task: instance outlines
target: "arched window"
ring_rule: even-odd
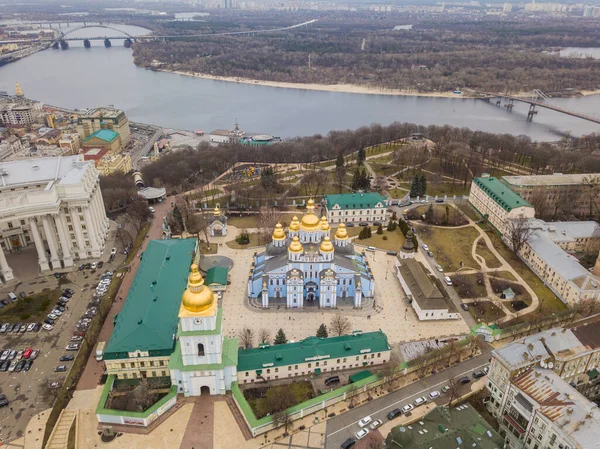
[[[205,354],[204,345],[202,343],[198,343],[198,356],[204,356]]]

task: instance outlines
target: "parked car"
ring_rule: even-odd
[[[53,325],[49,324],[45,322],[42,327],[44,330],[51,331],[53,329]]]
[[[26,362],[23,368],[23,371],[27,371],[26,372],[30,370],[33,364],[33,360],[29,359],[30,360],[26,360]]]
[[[62,316],[63,312],[57,309],[53,309],[51,313],[52,314],[58,316],[56,317]]]
[[[18,360],[12,360],[8,368],[9,373],[10,372],[14,372],[16,368],[16,367],[19,362]]]
[[[393,256],[397,256],[397,252],[395,251],[387,251],[386,254],[389,255]]]
[[[33,349],[32,348],[28,348],[23,354],[23,359],[28,359],[30,358],[32,353],[33,353]]]
[[[473,378],[478,379],[485,376],[487,374],[482,370],[478,370],[474,372],[473,373]]]
[[[79,342],[83,340],[83,337],[81,336],[77,336],[75,335],[71,337],[70,341],[73,342]]]
[[[9,405],[9,402],[4,394],[0,394],[0,407],[4,407]]]
[[[441,265],[440,264],[436,264],[435,268],[438,270],[436,271],[443,272],[443,269]]]
[[[341,449],[348,449],[356,444],[356,440],[355,439],[351,437],[344,441],[341,445]]]
[[[414,409],[414,406],[412,404],[408,404],[402,407],[402,412],[405,413],[409,412]]]
[[[372,420],[371,416],[367,416],[359,420],[358,424],[360,427],[364,427],[368,425],[368,424],[372,422]]]
[[[429,251],[429,249],[428,245],[424,244],[421,245],[423,250],[425,251]]]
[[[433,258],[434,257],[434,253],[433,252],[429,250],[428,252],[427,250],[427,254],[428,256]]]
[[[84,264],[81,264],[80,266],[79,264],[78,271],[83,271],[85,269],[85,265]]]
[[[25,360],[20,360],[17,364],[14,371],[17,372],[21,372],[23,369],[27,361]]]
[[[367,251],[374,252],[376,251],[376,248],[373,246],[368,246],[366,249]]]
[[[7,299],[2,299],[4,300],[0,300],[0,304],[1,303],[6,306],[7,305],[11,304],[10,303]]]
[[[6,333],[7,330],[9,325],[8,323],[4,323],[4,325],[3,323],[1,327],[0,325],[0,333]]]
[[[373,430],[377,428],[383,424],[383,421],[379,419],[378,419],[374,421],[369,425],[369,427],[372,431]]]
[[[4,361],[8,359],[9,356],[11,351],[10,349],[7,349],[3,351],[0,356],[0,361]]]
[[[364,428],[360,430],[355,434],[355,438],[358,440],[360,440],[368,435],[369,431],[368,429]]]
[[[22,323],[17,323],[13,326],[12,331],[14,333],[19,333],[22,325]]]
[[[26,331],[28,332],[32,332],[33,331],[35,327],[35,323],[29,323],[31,324],[27,325]]]
[[[36,323],[34,326],[34,327],[33,331],[35,332],[39,332],[42,327],[42,323]]]
[[[94,270],[97,268],[97,263],[95,262],[94,261],[91,265],[91,269]]]
[[[8,360],[14,360],[17,355],[17,351],[15,350],[11,350],[8,357]]]
[[[64,348],[68,351],[78,351],[80,347],[80,344],[76,343],[71,343],[73,344],[69,344]]]
[[[429,398],[431,399],[435,399],[439,397],[440,397],[440,393],[437,391],[433,391],[429,393]]]
[[[66,310],[65,306],[60,305],[56,304],[58,305],[53,309],[56,310],[57,310],[62,313]]]
[[[114,256],[115,254],[116,256],[117,250],[117,249],[113,247],[111,250],[110,254]]]
[[[444,199],[442,198],[439,198],[435,199],[435,202],[438,203],[443,203],[444,201]]]
[[[67,366],[63,365],[60,365],[56,367],[54,371],[57,372],[66,372],[67,370]]]
[[[34,350],[33,350],[29,358],[31,360],[33,360],[37,358],[40,352],[41,351],[36,349]]]
[[[28,325],[26,324],[22,324],[19,329],[20,334],[21,333],[25,333],[27,330]]]
[[[8,360],[4,360],[0,365],[0,370],[1,372],[5,372],[7,371],[9,367],[11,362]]]
[[[74,360],[74,356],[70,355],[64,355],[60,357],[59,361],[63,362],[64,361],[72,361]]]
[[[98,270],[99,269],[102,268],[104,263],[103,261],[99,261],[97,265]]]
[[[445,283],[450,286],[454,285],[452,283],[452,279],[451,281],[450,277],[446,276],[444,278]]]
[[[465,376],[464,376],[460,378],[459,381],[462,384],[467,384],[471,382],[471,379],[469,377]]]
[[[468,311],[469,309],[469,308],[468,304],[464,303],[461,303],[460,307],[465,311]]]
[[[441,389],[441,393],[443,394],[447,393],[450,389],[450,387],[446,385],[447,386],[442,387]]]
[[[61,384],[61,383],[57,381],[53,381],[48,384],[49,388],[54,389],[59,388]]]
[[[426,403],[427,401],[428,400],[424,397],[419,397],[415,399],[414,404],[417,407],[422,405]]]
[[[388,420],[391,420],[401,415],[402,414],[402,410],[400,408],[396,408],[388,412],[387,416]]]
[[[74,290],[70,288],[66,288],[65,290],[64,288],[64,294],[67,295],[72,295],[74,294]]]
[[[24,352],[23,350],[19,350],[18,352],[17,350],[16,358],[17,360],[21,360],[23,356]]]
[[[59,317],[55,314],[53,313],[49,313],[47,317],[52,320],[56,321],[58,318]]]

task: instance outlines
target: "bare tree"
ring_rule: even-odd
[[[258,339],[260,344],[268,344],[270,343],[271,335],[270,330],[263,328],[261,330],[260,328],[258,335]]]
[[[386,190],[387,186],[386,178],[383,176],[377,176],[374,181],[372,185],[372,188],[377,192],[382,193]]]
[[[453,402],[456,397],[459,384],[455,376],[449,376],[447,382],[448,389],[447,393],[449,397],[448,406],[451,407]]]
[[[284,409],[273,414],[273,425],[276,427],[284,427],[284,436],[287,436],[288,430],[293,428],[294,425],[288,410]]]
[[[349,401],[349,408],[353,408],[354,406],[354,402],[359,394],[360,394],[360,387],[353,383],[350,386],[346,393],[346,401]]]
[[[340,314],[337,314],[332,317],[329,328],[331,333],[337,336],[341,336],[347,334],[352,330],[352,326],[348,318]]]
[[[244,327],[244,328],[240,330],[238,334],[238,339],[239,337],[241,347],[245,349],[252,347],[254,339],[254,331],[248,327]]]
[[[582,179],[582,184],[586,187],[588,199],[589,207],[589,218],[594,217],[594,214],[598,212],[598,207],[596,203],[596,199],[600,191],[600,176],[587,176]]]
[[[127,207],[126,217],[138,234],[144,223],[147,222],[151,215],[149,208],[146,201],[139,197],[130,202]]]
[[[188,202],[182,198],[178,198],[176,201],[176,205],[181,215],[184,224],[185,230],[191,234],[198,235],[202,232],[206,241],[208,249],[210,249],[209,232],[209,225],[210,213],[201,213],[197,214],[193,211]]]
[[[518,217],[507,221],[505,234],[509,240],[510,246],[516,255],[530,239],[535,230],[531,225],[530,220],[524,217]]]
[[[273,207],[261,207],[259,216],[258,217],[258,225],[261,235],[268,236],[273,230],[281,218],[281,212],[277,208]]]

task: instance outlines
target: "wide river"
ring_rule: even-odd
[[[479,100],[454,98],[436,98],[356,94],[279,88],[210,80],[152,71],[136,67],[132,60],[132,50],[124,48],[121,41],[114,41],[112,48],[104,48],[102,41],[93,41],[91,50],[83,48],[82,42],[71,42],[70,49],[65,51],[49,49],[0,68],[0,90],[14,92],[15,82],[19,82],[26,96],[48,104],[72,108],[84,108],[111,105],[123,109],[133,121],[183,129],[209,131],[219,128],[231,129],[237,119],[243,130],[287,137],[325,133],[333,129],[351,129],[372,123],[411,122],[426,125],[451,125],[497,133],[524,134],[536,140],[556,140],[558,132],[570,131],[574,136],[600,131],[599,125],[541,108],[531,124],[526,121],[527,105],[517,104],[512,113]],[[554,103],[566,109],[593,115],[600,109],[600,95],[580,98],[554,99]],[[114,31],[101,28],[88,28],[73,32],[72,36],[84,37],[114,35]],[[115,25],[133,35],[146,34],[142,28]]]

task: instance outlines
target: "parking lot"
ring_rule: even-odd
[[[93,295],[103,273],[114,269],[122,262],[125,256],[120,253],[114,262],[107,262],[111,251],[107,251],[102,269],[98,270],[85,269],[63,274],[60,289],[72,288],[73,294],[69,301],[65,304],[64,311],[55,321],[50,331],[42,328],[38,331],[10,332],[0,333],[0,348],[3,352],[8,349],[25,352],[29,348],[40,351],[28,371],[3,371],[3,364],[8,362],[0,360],[0,393],[6,395],[9,405],[0,408],[0,441],[6,442],[21,436],[31,417],[52,405],[57,390],[49,386],[55,381],[54,387],[61,386],[74,361],[59,361],[63,355],[77,356],[77,350],[66,350],[67,345],[77,343],[71,339],[78,330],[78,323],[90,308],[95,306]],[[37,277],[35,282],[19,285],[13,289],[17,295],[23,290],[26,295],[59,288],[59,280],[51,275]],[[47,315],[51,313],[57,303],[56,299],[42,315],[34,322],[42,324]],[[10,319],[12,323],[19,321],[29,325],[34,319],[20,320],[18,316]],[[0,295],[0,299],[8,299],[7,291],[3,291]],[[67,368],[61,372],[55,372],[56,368],[61,365]],[[79,332],[84,336],[85,326],[79,325]],[[0,332],[4,323],[0,318]],[[11,362],[15,365],[16,356]],[[93,314],[89,313],[90,319],[93,319]],[[16,302],[24,300],[20,297]]]

